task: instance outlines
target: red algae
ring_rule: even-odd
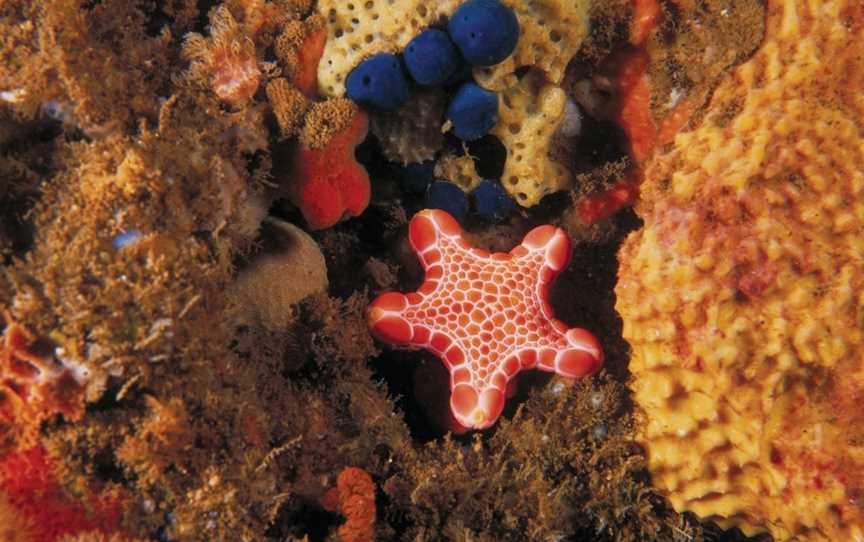
[[[4,497],[13,512],[24,517],[28,535],[25,540],[44,542],[53,542],[67,535],[97,532],[104,534],[117,533],[123,502],[118,495],[109,492],[89,496],[86,500],[78,501],[66,494],[54,474],[54,466],[40,445],[0,457],[0,497]]]

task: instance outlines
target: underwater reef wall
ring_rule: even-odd
[[[459,71],[498,97],[500,114],[484,140],[464,143],[442,127],[454,88],[418,88],[401,111],[366,111],[340,90],[349,73],[374,52],[396,53],[429,25],[440,29],[461,2],[282,0],[11,0],[0,4],[0,484],[0,539],[20,541],[278,541],[455,540],[742,541],[745,535],[715,525],[802,539],[853,538],[860,523],[860,209],[844,212],[861,192],[861,65],[850,44],[861,38],[862,12],[854,4],[768,1],[768,37],[756,57],[730,74],[762,42],[763,3],[689,0],[503,1],[523,29],[513,52],[496,65]],[[466,242],[491,252],[511,250],[532,229],[548,223],[573,237],[572,260],[549,289],[549,303],[566,327],[583,326],[597,335],[605,357],[602,371],[576,382],[530,372],[515,378],[496,424],[482,432],[462,433],[449,424],[447,372],[433,355],[375,342],[365,319],[370,301],[387,290],[414,291],[423,275],[407,240],[410,218],[432,201],[428,187],[443,180],[456,184]],[[482,213],[479,187],[491,187],[503,205]],[[640,192],[644,230],[628,206]],[[682,310],[699,293],[702,313]],[[666,422],[694,433],[666,432]]]
[[[858,44],[864,36],[864,13],[859,2],[774,0],[768,1],[766,39],[752,58],[734,70],[716,89],[697,128],[684,131],[647,163],[638,213],[646,225],[628,238],[619,256],[621,264],[617,306],[624,320],[624,336],[633,347],[631,388],[646,420],[638,435],[645,447],[653,480],[679,511],[689,511],[750,533],[768,531],[778,540],[861,540],[864,530],[864,419],[861,408],[864,359],[862,332],[864,229],[864,101],[864,65]]]

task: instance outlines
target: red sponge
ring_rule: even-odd
[[[370,200],[370,185],[368,173],[354,158],[354,148],[365,139],[368,129],[368,116],[358,109],[346,128],[332,136],[322,148],[309,148],[301,142],[296,149],[293,164],[293,177],[289,194],[292,201],[301,211],[311,230],[318,230],[333,226],[345,216],[357,216],[365,210]]]

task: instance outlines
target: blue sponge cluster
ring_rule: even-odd
[[[404,52],[405,65],[412,78],[420,85],[429,86],[439,85],[444,83],[457,72],[461,64],[458,52],[447,34],[440,30],[430,28],[423,31],[408,43]]]
[[[482,219],[492,222],[498,222],[506,218],[509,213],[514,210],[514,203],[507,192],[498,181],[486,179],[479,184],[472,194],[475,212]]]
[[[518,20],[512,9],[497,0],[468,0],[459,6],[448,22],[446,29],[427,28],[410,41],[401,55],[377,54],[363,61],[349,74],[346,83],[348,97],[367,109],[380,112],[391,112],[399,109],[409,99],[412,83],[423,87],[442,86],[455,89],[446,110],[445,116],[454,136],[462,141],[477,142],[486,136],[498,121],[499,97],[495,92],[484,89],[470,80],[471,68],[491,66],[501,62],[513,53],[518,42],[520,30]],[[426,207],[445,209],[458,220],[463,220],[471,207],[479,218],[492,222],[503,220],[514,208],[513,202],[497,180],[484,180],[469,197],[455,184],[434,178],[434,161],[405,165],[400,174],[402,186],[411,194],[424,195]],[[497,176],[501,173],[483,173]]]
[[[456,184],[443,180],[436,180],[427,185],[425,203],[426,208],[433,208],[445,210],[460,222],[467,216],[469,208],[473,208],[474,215],[487,222],[501,222],[515,209],[515,205],[498,180],[484,179],[469,196]]]
[[[426,199],[426,207],[431,208],[444,210],[454,217],[456,220],[461,222],[467,215],[469,206],[467,197],[464,191],[457,185],[447,181],[441,180],[437,180],[430,184],[427,190]]]
[[[447,32],[429,27],[409,42],[401,56],[383,53],[375,55],[363,61],[349,75],[346,84],[348,98],[373,111],[390,112],[397,110],[408,100],[410,93],[409,77],[418,85],[427,87],[450,84],[465,71],[465,67],[490,66],[501,62],[513,52],[517,44],[520,30],[517,18],[512,9],[497,0],[467,0],[455,11],[447,26]],[[498,99],[496,94],[481,88],[472,82],[465,82],[455,93],[447,110],[447,118],[450,122],[455,136],[466,141],[476,140],[486,134],[498,121]]]

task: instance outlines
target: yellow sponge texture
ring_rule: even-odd
[[[461,0],[436,0],[432,2],[417,0],[319,0],[317,11],[327,19],[328,39],[318,70],[319,88],[325,95],[339,97],[345,94],[345,80],[352,69],[365,59],[377,53],[398,53],[420,32],[432,24],[442,22],[461,4]],[[503,90],[516,84],[514,73],[517,68],[532,66],[542,71],[550,83],[560,83],[568,63],[578,50],[588,31],[588,12],[590,0],[503,0],[516,12],[520,26],[520,38],[514,53],[497,66],[475,69],[475,77],[480,85],[491,90]]]
[[[457,0],[437,0],[433,1],[415,0],[319,0],[317,9],[327,20],[328,39],[318,69],[318,82],[320,91],[327,96],[340,97],[345,94],[345,80],[352,69],[365,59],[377,53],[399,53],[413,37],[432,23],[451,13],[461,2]]]
[[[623,333],[632,347],[632,389],[645,418],[640,438],[646,449],[653,481],[679,511],[689,511],[750,534],[767,530],[778,540],[864,540],[864,310],[864,75],[864,57],[854,51],[864,38],[864,11],[852,0],[769,0],[765,42],[755,55],[717,88],[699,127],[676,137],[672,149],[649,162],[639,212],[646,225],[630,236],[621,250],[617,308],[624,322]]]
[[[588,32],[588,12],[591,0],[503,0],[503,3],[511,7],[517,15],[520,27],[520,37],[514,53],[502,62],[494,66],[475,69],[474,75],[479,85],[490,90],[500,91],[514,86],[516,82],[514,72],[521,67],[533,67],[543,72],[549,82],[557,84],[561,83],[568,63],[579,49]]]
[[[550,158],[549,153],[552,138],[563,120],[566,106],[566,94],[560,87],[546,82],[540,72],[529,72],[516,85],[503,92],[499,101],[499,122],[490,132],[500,139],[508,151],[501,183],[516,202],[525,207],[536,205],[542,197],[550,193],[567,188],[571,182],[571,174],[567,168]]]

